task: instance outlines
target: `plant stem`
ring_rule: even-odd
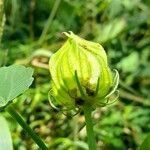
[[[91,106],[87,105],[86,104],[83,108],[85,119],[86,125],[86,129],[87,133],[88,141],[89,150],[94,150],[98,149],[96,148],[96,144],[95,137],[93,129],[93,123],[91,115],[92,114],[92,110]]]
[[[35,134],[35,133],[23,119],[19,113],[17,113],[15,109],[13,109],[15,108],[11,106],[7,106],[7,108],[5,110],[17,121],[20,125],[31,137],[34,141],[39,147],[41,150],[48,150],[48,149],[44,143],[40,138],[40,137]]]
[[[44,42],[46,34],[47,34],[48,30],[49,29],[56,14],[58,8],[61,1],[62,0],[55,0],[55,2],[51,12],[47,21],[45,25],[41,35],[38,42],[40,43],[38,44],[42,44],[42,42]]]

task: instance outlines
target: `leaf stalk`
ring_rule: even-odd
[[[7,106],[5,110],[14,118],[12,119],[15,119],[20,125],[31,137],[34,141],[39,147],[41,150],[48,150],[47,146],[45,144],[42,140],[30,127],[23,119],[21,115],[15,110],[13,106],[9,105],[10,106]]]

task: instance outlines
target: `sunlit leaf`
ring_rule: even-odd
[[[0,68],[0,108],[5,106],[9,102],[11,101],[21,94],[26,90],[28,89],[28,88],[31,84],[33,80],[33,76],[32,78],[33,73],[33,69],[24,67],[25,66],[17,65],[11,65],[13,66],[5,67]]]
[[[9,129],[8,125],[4,117],[0,116],[0,126],[1,124],[0,131],[0,150],[13,150],[12,141],[11,135]]]

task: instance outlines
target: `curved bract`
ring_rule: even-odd
[[[50,92],[51,98],[51,103],[59,104],[59,105],[64,107],[69,110],[74,109],[83,105],[87,103],[94,107],[98,106],[98,104],[103,104],[107,98],[111,96],[116,90],[118,84],[119,76],[118,72],[116,70],[116,75],[113,79],[113,75],[111,72],[107,62],[107,57],[105,52],[103,48],[100,44],[92,42],[85,40],[70,32],[71,33],[64,33],[68,38],[62,47],[54,54],[52,56],[49,63],[50,71],[52,79],[52,88]]]

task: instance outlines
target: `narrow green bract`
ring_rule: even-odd
[[[92,42],[85,40],[70,32],[71,33],[64,33],[68,38],[62,47],[54,54],[52,56],[49,63],[50,71],[52,79],[52,88],[50,92],[51,98],[51,103],[55,103],[68,109],[73,109],[81,106],[87,103],[94,107],[100,104],[105,104],[105,101],[108,96],[114,93],[118,84],[118,72],[116,75],[115,80],[113,80],[113,76],[108,66],[106,53],[101,45],[97,43]],[[82,90],[84,92],[81,92],[81,88]],[[78,78],[78,83],[77,81]]]

